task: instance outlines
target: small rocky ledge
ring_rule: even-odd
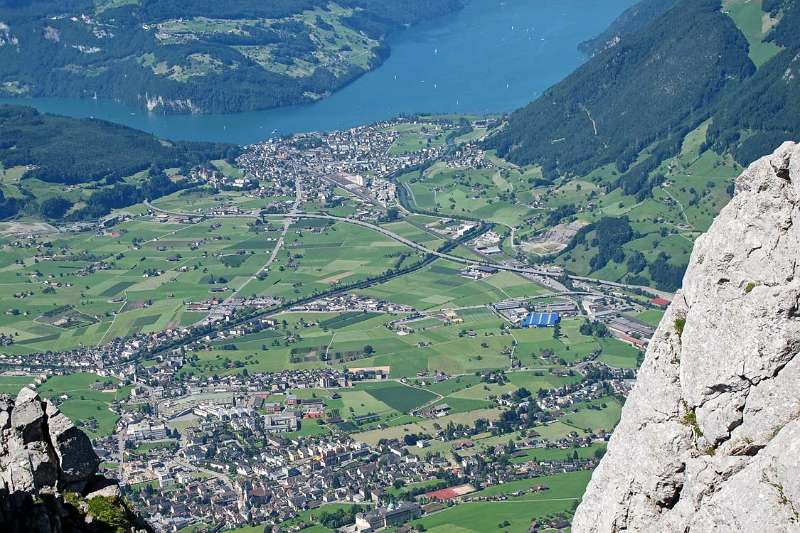
[[[150,531],[149,527],[135,517],[122,499],[116,482],[97,474],[100,461],[88,437],[49,401],[43,401],[35,391],[27,387],[22,389],[16,399],[0,394],[0,521],[3,533],[68,533],[72,532],[115,533]]]

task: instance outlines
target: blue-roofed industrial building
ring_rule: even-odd
[[[560,314],[552,312],[548,313],[532,312],[522,321],[521,326],[524,328],[530,328],[534,327],[536,328],[553,327],[561,322]]]

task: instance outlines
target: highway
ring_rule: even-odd
[[[272,214],[262,215],[266,218],[289,219],[299,218],[314,219],[324,219],[353,224],[373,230],[418,251],[457,263],[469,266],[482,266],[494,268],[501,271],[507,271],[522,274],[535,275],[553,278],[559,278],[563,275],[548,271],[529,267],[520,267],[485,261],[478,261],[430,249],[423,245],[408,239],[378,225],[355,219],[325,214],[294,211],[287,214]],[[648,287],[630,285],[581,276],[567,275],[570,280],[623,289],[643,290],[670,300],[675,296],[671,293],[665,292]],[[255,212],[225,215],[213,215],[170,211],[159,208],[145,201],[146,206],[156,212],[173,216],[213,218],[258,218],[262,216]]]

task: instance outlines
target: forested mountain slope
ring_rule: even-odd
[[[234,158],[241,151],[237,146],[210,143],[162,141],[149,134],[123,126],[93,119],[78,119],[40,113],[30,107],[2,105],[0,112],[0,218],[8,218],[23,210],[52,219],[60,219],[75,207],[69,216],[74,219],[95,218],[107,214],[111,209],[131,205],[148,198],[152,199],[179,190],[184,184],[174,176],[185,175],[195,166],[207,165],[208,161]],[[173,170],[171,177],[164,174],[167,169]]]
[[[763,65],[756,74],[725,96],[714,109],[712,126],[709,132],[710,141],[718,151],[730,150],[742,164],[748,164],[778,146],[786,139],[796,139],[800,133],[800,3],[795,0],[764,0],[763,9],[778,23],[768,35],[768,40],[782,49],[776,55]]]
[[[178,141],[162,141],[144,132],[108,122],[91,119],[78,119],[41,113],[29,107],[4,105],[0,109],[0,129],[3,133],[0,143],[0,163],[7,167],[26,165],[31,166],[30,176],[48,182],[72,184],[108,179],[119,179],[154,166],[165,168],[199,164],[210,159],[232,157],[239,149],[231,145]]]
[[[594,55],[616,45],[624,37],[642,30],[667,11],[675,4],[677,0],[643,0],[628,9],[610,25],[608,29],[599,35],[580,44],[579,49],[588,55]]]
[[[485,145],[512,162],[543,175],[530,194],[546,207],[557,205],[548,214],[545,232],[529,236],[517,231],[534,248],[547,244],[546,230],[555,226],[558,231],[571,223],[583,224],[568,244],[548,257],[571,272],[673,290],[679,287],[693,240],[703,232],[733,194],[732,177],[762,154],[770,152],[786,140],[800,138],[800,3],[796,0],[681,0],[641,31],[626,34],[618,29],[629,27],[631,13],[624,15],[603,35],[615,35],[614,44],[589,59],[586,64],[534,102],[512,114]],[[654,6],[646,0],[631,11]]]
[[[719,0],[683,0],[646,29],[622,40],[618,45],[596,56],[563,81],[544,93],[540,98],[511,116],[507,128],[489,141],[489,146],[516,163],[539,163],[550,178],[563,173],[585,174],[604,164],[614,162],[623,172],[635,161],[642,149],[656,141],[665,144],[660,150],[669,150],[708,115],[709,106],[719,98],[722,91],[753,74],[757,70],[747,55],[748,43],[730,18],[721,12]]]
[[[344,0],[334,3],[323,0],[235,1],[141,0],[0,0],[0,93],[39,96],[97,96],[119,99],[153,109],[188,112],[233,112],[294,104],[318,99],[379,64],[389,52],[385,44],[386,34],[409,24],[454,11],[462,6],[462,0],[405,0],[389,2],[374,0]]]
[[[620,38],[618,44],[595,56],[577,71],[528,106],[512,114],[506,129],[489,141],[489,146],[516,163],[539,163],[547,176],[587,173],[607,163],[614,163],[620,173],[627,173],[645,147],[651,147],[647,163],[621,179],[627,193],[636,194],[643,185],[645,175],[678,150],[686,134],[707,118],[713,118],[708,140],[719,153],[729,151],[744,165],[800,131],[800,110],[797,72],[800,47],[800,7],[796,0],[768,0],[744,3],[736,0],[680,0],[674,7],[640,31]],[[762,44],[736,25],[730,13],[745,4],[761,5],[766,13],[758,25],[768,28],[764,39],[776,53],[757,58],[765,63],[757,69],[748,52]],[[647,1],[632,10],[649,5]]]

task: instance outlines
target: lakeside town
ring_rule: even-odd
[[[541,290],[541,294],[495,298],[484,304],[427,309],[363,294],[364,289],[405,273],[388,271],[353,288],[335,285],[322,294],[291,298],[263,294],[247,296],[227,282],[212,284],[209,297],[184,299],[181,311],[204,317],[194,323],[141,332],[67,350],[0,355],[3,376],[30,376],[38,384],[77,373],[97,376],[93,391],[114,396],[123,389],[127,395],[108,404],[116,420],[111,431],[94,439],[96,449],[136,509],[159,531],[219,530],[255,524],[291,532],[321,521],[329,528],[352,532],[397,527],[461,504],[547,493],[549,477],[592,471],[601,457],[614,423],[579,425],[571,417],[620,409],[634,381],[639,359],[655,330],[635,315],[664,308],[669,302],[659,292],[567,275],[558,266],[531,266],[504,254],[501,230],[467,219],[440,217],[422,227],[428,236],[464,248],[472,257],[419,243],[385,226],[408,215],[392,175],[434,161],[452,168],[485,168],[491,165],[471,141],[454,146],[445,143],[391,156],[407,118],[344,131],[273,139],[251,147],[237,160],[241,173],[226,174],[216,169],[197,169],[191,178],[216,191],[233,191],[245,200],[257,199],[265,206],[247,209],[233,202],[188,210],[149,204],[141,213],[117,213],[93,224],[72,225],[61,229],[105,236],[138,221],[190,228],[208,222],[212,231],[228,220],[256,220],[274,248],[268,262],[249,279],[269,279],[270,266],[286,243],[290,225],[303,217],[365,228],[412,249],[422,262],[438,258],[457,264],[451,275],[466,283],[489,283],[506,276]],[[332,352],[330,339],[325,350],[292,347],[305,338],[366,320],[374,321],[381,337],[417,339],[414,350],[430,349],[429,328],[447,328],[451,336],[470,340],[480,353],[489,351],[488,339],[508,337],[495,366],[462,373],[428,369],[397,375],[394,362],[375,364],[376,348],[370,344]],[[224,358],[220,371],[202,372],[203,359],[235,352],[246,339],[260,339],[262,354],[277,346],[289,349],[288,367],[268,371],[250,370],[248,358]],[[8,245],[21,250],[34,249],[36,263],[60,261],[42,236],[18,237]],[[631,365],[613,366],[600,357],[611,339],[638,354]],[[593,341],[566,357],[554,351],[564,328]],[[66,328],[95,318],[65,310],[51,313],[52,323]],[[109,258],[93,258],[75,275],[79,278],[116,268]],[[168,245],[155,240],[155,251],[165,254],[179,276],[190,269]],[[568,513],[531,523],[531,531],[568,526]],[[517,338],[525,331],[536,332],[535,350],[525,357],[519,355]],[[379,391],[383,386],[420,399],[409,405]],[[489,489],[520,481],[533,482],[528,489],[494,493]],[[192,253],[202,253],[208,242],[202,237],[188,243]],[[86,430],[98,431],[97,419],[91,417],[78,423]],[[50,277],[35,281],[61,290],[61,280]],[[75,401],[71,392],[63,392],[56,403]],[[374,400],[389,412],[369,407],[363,398]],[[466,389],[478,399],[466,399],[453,394]],[[145,277],[163,277],[167,271],[148,270]],[[14,337],[1,339],[13,347]]]

